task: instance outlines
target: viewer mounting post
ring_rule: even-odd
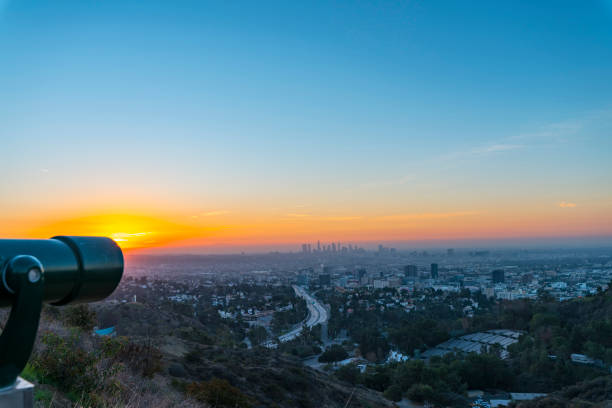
[[[102,300],[111,294],[120,282],[123,273],[124,263],[122,251],[112,239],[101,237],[58,236],[47,240],[0,240],[0,307],[11,307],[10,315],[0,337],[0,408],[9,407],[33,407],[33,386],[18,376],[24,368],[31,354],[37,331],[43,301],[58,306],[74,303],[82,303]]]

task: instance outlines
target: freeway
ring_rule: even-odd
[[[316,325],[325,323],[328,319],[328,313],[324,306],[317,300],[309,294],[302,288],[296,285],[292,285],[297,296],[305,299],[308,309],[308,316],[301,324],[290,331],[281,335],[278,338],[280,342],[286,342],[295,339],[301,333],[303,325],[305,325],[310,328]],[[269,341],[264,344],[265,347],[272,348],[276,348],[277,345],[271,341]]]

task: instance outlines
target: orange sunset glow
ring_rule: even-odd
[[[191,237],[197,234],[194,228],[190,227],[177,225],[157,218],[133,215],[125,215],[97,215],[59,221],[35,227],[28,233],[29,237],[47,237],[52,235],[57,231],[63,231],[61,235],[106,236],[115,240],[120,247],[127,250],[163,246],[173,242]],[[204,233],[200,229],[199,233]]]
[[[24,224],[19,224],[23,231],[15,230],[12,235],[33,238],[43,238],[58,234],[67,235],[100,235],[112,238],[125,250],[160,250],[184,247],[192,248],[214,246],[224,246],[247,249],[254,246],[297,245],[302,242],[324,239],[349,241],[363,243],[388,240],[401,241],[482,239],[499,238],[607,235],[612,221],[611,215],[603,209],[595,209],[585,213],[576,206],[551,204],[549,208],[519,212],[511,208],[482,209],[475,211],[424,212],[388,214],[364,213],[360,215],[321,215],[314,211],[298,213],[294,212],[261,213],[220,210],[201,211],[195,215],[183,216],[170,215],[150,216],[123,214],[90,215],[74,218],[58,219],[47,223],[40,221],[26,229]]]

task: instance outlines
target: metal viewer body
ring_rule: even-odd
[[[9,318],[0,337],[0,392],[4,389],[11,389],[29,359],[36,336],[43,301],[58,306],[74,303],[81,303],[99,301],[110,295],[118,285],[123,274],[124,262],[122,251],[112,239],[101,237],[58,236],[47,240],[0,240],[0,307],[12,306]]]

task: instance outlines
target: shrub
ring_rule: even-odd
[[[39,372],[31,363],[27,363],[24,369],[20,375],[20,376],[28,381],[33,382],[40,382],[40,379],[41,375]]]
[[[341,346],[334,344],[319,356],[318,360],[321,362],[334,362],[343,360],[347,358],[348,354],[345,349]]]
[[[51,391],[42,389],[36,389],[34,393],[34,399],[38,402],[44,406],[51,406],[54,396],[54,395]]]
[[[387,388],[384,392],[384,396],[388,399],[396,402],[401,400],[402,398],[402,390],[400,386],[396,384],[394,384]]]
[[[172,378],[171,381],[171,385],[178,390],[185,393],[186,392],[186,388],[188,384],[187,382],[181,380],[176,378]]]
[[[266,396],[274,401],[278,402],[284,400],[285,396],[284,390],[277,384],[275,383],[268,383],[263,386],[262,389]]]
[[[94,311],[90,310],[88,306],[84,304],[68,307],[65,311],[65,319],[67,324],[71,326],[79,328],[86,331],[91,331],[96,324],[96,315]]]
[[[89,394],[100,387],[108,375],[113,373],[109,372],[99,375],[96,365],[99,361],[99,357],[92,353],[87,352],[78,346],[79,336],[75,333],[66,340],[52,333],[45,333],[42,337],[42,343],[47,347],[32,359],[31,368],[26,371],[30,373],[34,372],[43,382],[49,382],[54,384],[64,391],[72,391],[78,394]]]
[[[411,400],[417,402],[422,402],[429,399],[433,398],[433,390],[431,386],[424,384],[414,384],[407,390],[407,397]]]
[[[162,371],[162,353],[149,342],[141,344],[128,341],[124,336],[117,338],[104,338],[102,345],[103,355],[125,364],[136,372],[140,372],[143,377],[150,378],[155,374]]]
[[[100,326],[104,328],[117,325],[120,320],[120,316],[119,312],[115,309],[107,309],[100,312],[99,316]]]
[[[188,363],[199,363],[202,361],[200,352],[196,350],[191,350],[193,351],[190,351],[184,355],[184,360]]]
[[[336,371],[336,375],[340,380],[348,382],[354,385],[358,383],[362,374],[356,364],[348,364],[341,367]]]
[[[250,407],[249,399],[238,388],[234,387],[226,380],[214,378],[209,381],[204,381],[187,385],[186,390],[187,394],[199,401],[207,403],[216,407],[227,407],[246,408]]]
[[[179,363],[172,363],[168,368],[168,372],[171,376],[176,377],[183,377],[187,376],[187,373],[183,365]]]
[[[61,312],[59,307],[51,306],[53,305],[44,304],[42,310],[42,314],[46,317],[52,320],[59,320],[61,316]]]

